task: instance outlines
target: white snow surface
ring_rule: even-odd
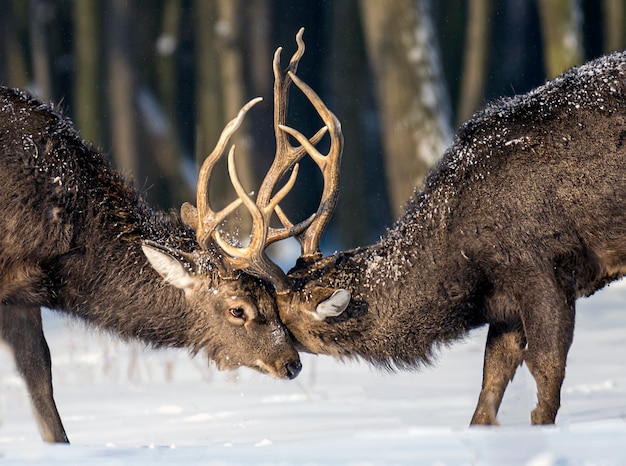
[[[0,464],[91,465],[162,464],[207,465],[385,465],[389,464],[432,465],[626,465],[626,283],[620,282],[588,299],[578,301],[576,336],[569,357],[561,408],[555,427],[530,427],[528,417],[536,401],[534,381],[523,366],[507,391],[500,413],[500,428],[468,428],[480,387],[485,329],[471,333],[466,340],[442,351],[437,366],[417,372],[382,373],[359,361],[342,363],[325,356],[303,355],[303,372],[295,381],[280,381],[245,369],[232,373],[219,373],[199,356],[192,360],[185,352],[144,350],[138,343],[129,345],[46,311],[43,318],[52,355],[55,398],[72,445],[45,445],[40,439],[25,390],[7,350],[0,351]]]

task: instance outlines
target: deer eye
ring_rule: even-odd
[[[246,319],[245,311],[241,307],[237,307],[235,308],[231,308],[229,311],[232,316],[238,319],[245,321]]]

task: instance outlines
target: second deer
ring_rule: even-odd
[[[334,207],[338,188],[338,170],[343,142],[339,123],[332,114],[324,118],[331,138],[330,154],[322,157],[303,135],[284,127],[284,112],[278,114],[277,126],[297,139],[324,171],[325,189],[320,208],[307,229],[298,234],[303,254],[291,272],[265,276],[275,285],[280,317],[304,350],[344,358],[360,357],[378,367],[389,369],[412,369],[431,364],[438,349],[465,337],[469,330],[488,324],[482,388],[471,424],[497,424],[497,414],[505,390],[520,364],[525,363],[536,381],[538,402],[530,417],[532,424],[554,424],[559,407],[568,351],[573,339],[576,298],[590,295],[626,273],[626,52],[606,56],[570,71],[527,94],[494,102],[460,127],[455,142],[426,180],[425,187],[407,202],[404,214],[377,244],[323,257],[319,250],[319,238]],[[307,95],[312,93],[289,69],[285,74],[277,70],[277,82],[295,82]],[[292,225],[279,211],[284,226]],[[300,39],[298,56],[304,47]]]

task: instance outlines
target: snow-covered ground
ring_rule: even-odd
[[[626,464],[626,284],[619,283],[589,299],[579,301],[576,334],[570,357],[557,428],[528,427],[529,412],[535,404],[534,383],[524,367],[508,390],[500,414],[501,428],[467,428],[480,388],[484,331],[473,332],[465,341],[443,351],[436,367],[416,373],[384,374],[358,362],[340,363],[326,357],[303,356],[304,371],[295,381],[278,381],[245,369],[235,373],[218,373],[199,357],[192,360],[183,352],[154,352],[120,342],[46,312],[46,330],[53,357],[56,398],[72,446],[49,446],[41,443],[24,389],[7,351],[0,351],[0,463],[5,464],[150,464],[283,464],[357,464],[499,465],[506,464],[555,465]]]

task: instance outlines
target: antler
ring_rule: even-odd
[[[265,279],[284,289],[284,272],[275,264],[268,259],[264,252],[271,214],[277,203],[283,199],[295,183],[299,167],[295,166],[288,182],[264,208],[258,207],[251,199],[239,181],[234,162],[235,145],[230,148],[228,159],[228,171],[238,198],[216,213],[211,207],[209,199],[209,186],[213,169],[223,153],[234,132],[239,128],[248,110],[263,99],[255,98],[242,107],[237,116],[226,125],[214,149],[205,160],[199,172],[197,194],[197,208],[188,203],[184,203],[181,208],[182,220],[195,231],[199,245],[205,250],[209,249],[211,237],[224,253],[224,264],[229,275],[236,270],[245,270],[254,275]],[[248,209],[252,217],[253,223],[250,244],[246,247],[236,247],[225,240],[217,227],[225,218],[242,204]]]
[[[237,116],[226,125],[219,138],[215,148],[206,158],[199,172],[197,186],[197,208],[186,202],[181,206],[181,214],[183,221],[195,231],[199,245],[204,249],[208,249],[211,235],[219,224],[242,203],[242,199],[237,199],[217,213],[211,209],[209,201],[209,184],[213,169],[223,153],[231,137],[241,125],[248,110],[263,99],[259,97],[252,100],[242,107]]]
[[[286,70],[281,70],[280,59],[282,48],[278,48],[274,54],[273,67],[275,79],[274,88],[274,127],[276,142],[276,155],[269,172],[259,189],[258,204],[265,205],[276,183],[288,170],[295,163],[308,153],[322,171],[324,182],[324,189],[318,210],[315,214],[299,224],[294,226],[277,204],[275,211],[284,226],[282,230],[274,230],[268,237],[268,244],[290,236],[295,236],[301,244],[301,256],[306,259],[312,259],[320,256],[319,243],[321,236],[331,217],[337,202],[339,174],[339,166],[343,149],[343,137],[339,120],[325,105],[316,93],[295,75],[299,61],[305,50],[303,39],[304,27],[295,35],[298,48],[292,57]],[[286,125],[289,89],[292,82],[303,92],[318,112],[325,125],[310,139]],[[324,156],[314,147],[328,131],[331,141],[329,153]],[[288,135],[293,136],[301,145],[296,147],[290,144]]]
[[[235,119],[228,123],[221,135],[215,148],[204,162],[199,174],[197,200],[197,209],[186,202],[180,210],[184,221],[195,230],[201,248],[208,249],[211,237],[225,254],[224,259],[231,270],[244,270],[253,275],[271,282],[279,293],[288,290],[287,279],[281,268],[266,256],[265,248],[274,242],[292,236],[298,237],[302,248],[302,256],[308,259],[320,255],[319,242],[321,235],[329,220],[337,200],[338,172],[343,145],[343,138],[339,121],[328,109],[314,91],[295,75],[299,61],[305,51],[302,36],[305,29],[300,29],[296,37],[298,47],[285,71],[280,68],[281,47],[275,51],[273,63],[275,80],[274,89],[274,120],[276,143],[276,155],[260,187],[256,203],[250,197],[239,181],[234,162],[235,146],[231,147],[228,157],[228,167],[230,179],[239,198],[217,213],[209,205],[208,188],[213,168],[223,153],[232,135],[240,126],[248,110],[262,99],[254,99],[243,107]],[[294,226],[278,205],[295,184],[298,171],[298,162],[307,152],[321,169],[324,177],[324,191],[317,213]],[[285,125],[287,114],[289,88],[292,82],[306,95],[318,112],[325,124],[312,138],[308,139],[299,132]],[[242,203],[252,216],[252,231],[249,245],[245,247],[234,246],[226,241],[217,229],[218,225]],[[331,143],[328,155],[323,155],[314,147],[328,131]],[[290,169],[292,171],[287,183],[272,197],[277,184]],[[282,223],[284,228],[274,228],[270,226],[270,219],[275,211]],[[288,135],[293,136],[301,145],[296,147],[290,144]]]
[[[290,71],[289,76],[298,87],[307,97],[319,113],[326,126],[310,140],[294,129],[282,124],[278,125],[280,130],[291,135],[301,144],[300,149],[305,150],[321,170],[324,182],[324,187],[319,206],[317,211],[311,219],[310,223],[302,232],[295,235],[301,245],[301,257],[307,260],[318,258],[321,254],[319,247],[319,241],[332,215],[338,199],[339,175],[340,164],[344,141],[340,122],[336,117],[325,105],[314,91]],[[317,136],[326,132],[330,135],[330,149],[326,155],[322,155],[315,147]],[[277,205],[276,212],[284,226],[288,228],[293,226],[281,209]]]
[[[289,90],[292,80],[288,73],[296,73],[300,58],[304,55],[305,47],[302,38],[305,28],[301,28],[296,35],[297,49],[290,60],[287,70],[283,71],[280,66],[280,56],[282,51],[280,47],[276,50],[273,60],[273,68],[275,80],[274,85],[274,128],[276,143],[276,153],[271,166],[259,189],[257,200],[257,205],[268,206],[271,195],[278,182],[292,167],[297,166],[297,162],[307,153],[302,147],[292,147],[287,136],[279,127],[285,124],[287,115]],[[294,236],[308,226],[314,218],[310,218],[294,226],[291,222],[283,223],[284,228],[280,229],[269,228],[267,245],[279,240]],[[322,128],[311,140],[314,145],[321,139],[326,132],[326,128]],[[281,215],[282,211],[277,204],[274,210]]]

